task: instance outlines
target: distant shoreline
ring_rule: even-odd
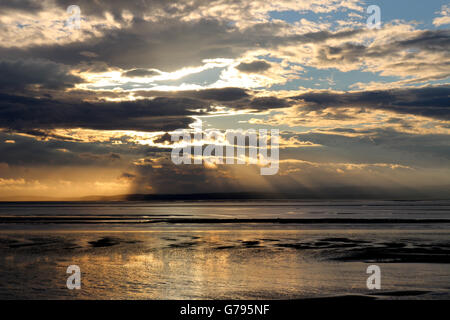
[[[129,194],[110,196],[95,195],[78,198],[64,198],[21,196],[12,198],[0,198],[0,204],[4,203],[27,202],[31,203],[35,202],[134,202],[143,201],[147,202],[168,201],[213,201],[217,202],[230,201],[302,201],[306,202],[311,201],[396,201],[400,202],[405,201],[448,201],[450,198],[439,195],[432,196],[426,192],[414,194],[403,194],[398,190],[386,191],[367,189],[358,190],[337,188],[329,188],[328,192],[316,194],[312,191],[290,193],[245,192],[223,193],[203,193],[181,194]]]
[[[263,218],[259,219],[243,218],[226,218],[222,219],[208,218],[166,218],[150,217],[145,215],[139,216],[134,215],[129,217],[121,216],[64,216],[4,216],[0,217],[0,224],[16,223],[49,224],[89,224],[93,223],[120,224],[153,224],[158,223],[181,224],[240,224],[247,223],[252,224],[257,223],[280,224],[425,224],[450,223],[450,219],[387,219],[383,218],[367,219],[363,219],[357,218],[353,219],[345,218],[298,218],[294,219],[284,218]]]

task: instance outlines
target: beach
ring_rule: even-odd
[[[0,299],[299,299],[352,296],[374,299],[450,299],[450,241],[449,201],[241,201],[236,202],[192,202],[148,203],[141,202],[97,203],[6,203],[0,204]],[[371,290],[366,287],[367,269],[371,265],[379,265],[381,272],[381,290]],[[81,290],[69,290],[66,285],[68,265],[78,265],[81,271]]]

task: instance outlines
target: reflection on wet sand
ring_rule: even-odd
[[[289,299],[351,295],[368,295],[379,298],[448,298],[450,243],[441,239],[448,239],[448,233],[425,230],[376,230],[255,230],[207,230],[199,231],[173,230],[161,232],[44,232],[11,232],[0,235],[0,298],[63,299],[79,298],[108,299]],[[369,263],[377,263],[382,268],[383,282],[382,293],[370,291],[366,288],[366,269]],[[79,265],[82,273],[82,290],[68,290],[65,286],[67,265]]]

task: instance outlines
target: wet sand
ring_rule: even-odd
[[[450,226],[448,222],[450,203],[378,203],[354,202],[335,204],[288,203],[279,205],[239,204],[192,204],[164,205],[134,204],[84,204],[0,205],[0,299],[343,299],[350,300],[373,299],[450,299]],[[366,287],[367,267],[376,263],[381,269],[381,290],[370,290]],[[66,286],[68,265],[78,265],[81,270],[82,290],[69,290]]]
[[[248,230],[234,231],[214,230],[195,232],[177,231],[167,232],[58,232],[50,234],[44,232],[3,234],[0,238],[0,298],[41,299],[280,299],[298,299],[328,297],[367,297],[379,299],[426,299],[449,298],[450,274],[448,264],[450,255],[448,242],[438,241],[442,236],[428,231],[404,232],[379,231],[373,232],[353,230]],[[375,262],[382,270],[382,292],[367,290],[366,285],[366,267]],[[82,291],[68,290],[65,286],[67,265],[78,264],[82,271]],[[381,235],[390,241],[377,240]]]

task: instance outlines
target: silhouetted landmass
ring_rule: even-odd
[[[46,201],[52,202],[59,201],[233,201],[256,200],[405,200],[409,201],[420,200],[450,200],[450,185],[448,186],[422,188],[418,190],[410,188],[396,188],[386,189],[370,187],[324,187],[317,189],[303,189],[292,192],[251,192],[203,193],[169,194],[129,194],[110,196],[95,195],[78,198],[29,197],[25,196],[5,199],[0,198],[2,202],[26,201],[30,202],[33,201],[37,202]]]
[[[352,219],[340,218],[263,218],[256,219],[250,218],[223,218],[219,219],[213,218],[165,218],[142,216],[134,216],[128,217],[90,217],[56,216],[52,217],[30,216],[23,216],[19,217],[13,216],[0,216],[0,223],[4,224],[8,223],[59,224],[96,224],[100,223],[105,224],[153,224],[157,223],[174,224],[249,224],[261,223],[270,224],[437,224],[450,223],[450,219],[393,219],[379,218],[375,219],[371,218],[356,218]]]

